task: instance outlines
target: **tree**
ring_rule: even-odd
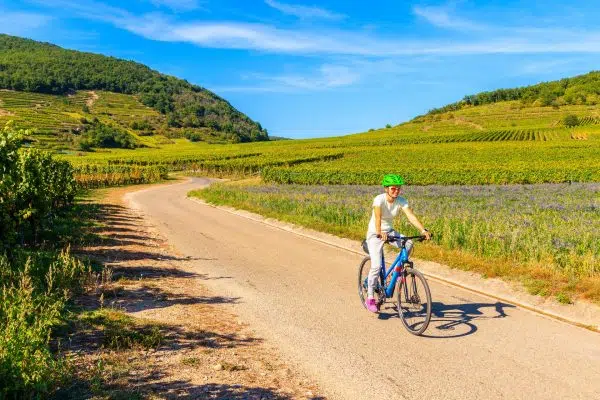
[[[573,114],[569,114],[564,117],[563,122],[566,127],[573,127],[578,126],[580,122],[577,116]]]

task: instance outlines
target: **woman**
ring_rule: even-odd
[[[372,205],[373,209],[366,236],[367,245],[371,259],[371,266],[368,278],[368,290],[366,304],[366,308],[373,313],[378,311],[377,303],[374,297],[374,288],[380,272],[383,253],[383,246],[387,239],[388,235],[395,236],[402,236],[393,229],[393,221],[401,209],[409,220],[409,222],[425,236],[426,240],[430,240],[431,236],[429,232],[422,224],[414,214],[406,199],[400,196],[401,192],[401,187],[404,183],[403,179],[399,175],[393,174],[389,174],[384,176],[382,183],[385,192],[375,197]],[[406,248],[410,255],[413,244],[411,240],[406,243]],[[392,243],[398,247],[397,241]]]

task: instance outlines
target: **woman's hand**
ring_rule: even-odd
[[[387,242],[388,234],[387,232],[383,232],[378,234],[377,233],[377,237],[381,239],[381,240],[385,242],[386,240]]]

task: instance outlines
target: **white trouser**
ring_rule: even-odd
[[[371,266],[368,277],[368,289],[367,298],[374,298],[374,288],[378,279],[382,263],[384,241],[377,237],[375,233],[372,234],[368,233],[366,239],[370,257],[371,257]],[[406,242],[406,248],[409,255],[410,255],[414,243],[410,240]],[[390,231],[387,235],[396,236],[405,236],[395,231]],[[399,247],[399,242],[391,242],[390,244],[396,247]]]

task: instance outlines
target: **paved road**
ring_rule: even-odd
[[[372,399],[382,396],[393,399],[600,399],[600,335],[459,289],[430,282],[434,300],[434,317],[425,337],[416,337],[407,333],[391,307],[378,316],[366,312],[359,303],[355,288],[356,268],[361,256],[186,199],[186,192],[206,184],[207,180],[196,178],[191,182],[153,188],[131,195],[133,205],[143,211],[180,252],[195,259],[198,270],[209,275],[206,284],[219,295],[239,298],[235,308],[240,318],[251,324],[258,333],[279,349],[283,356],[312,375],[332,399]]]

